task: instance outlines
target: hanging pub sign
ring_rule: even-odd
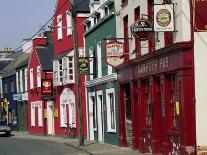
[[[79,57],[79,66],[80,74],[88,74],[89,72],[89,57]]]
[[[142,18],[142,19],[136,21],[131,27],[131,31],[133,35],[135,38],[143,41],[148,39],[148,37],[152,34],[153,30],[151,23],[146,19]]]
[[[110,42],[105,44],[105,59],[106,63],[113,67],[117,67],[123,63],[124,61],[125,60],[120,57],[123,55],[124,55],[124,44],[120,42],[114,41]]]
[[[53,88],[52,79],[42,79],[41,82],[41,94],[44,95],[52,95],[53,91]]]
[[[200,31],[207,31],[207,18],[206,14],[207,6],[207,1],[205,0],[195,0],[194,15],[195,27],[195,31],[199,32]]]
[[[175,31],[175,25],[174,8],[174,4],[154,4],[154,31],[157,32],[168,32]]]

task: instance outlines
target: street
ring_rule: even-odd
[[[0,137],[0,155],[87,155],[87,154],[80,151],[74,148],[75,147],[68,146],[64,144],[47,141],[38,140],[30,139],[18,139],[11,137]]]

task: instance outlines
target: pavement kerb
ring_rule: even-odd
[[[97,155],[95,154],[90,152],[85,149],[84,150],[84,146],[76,146],[69,143],[64,143],[64,144],[72,147],[84,152],[90,155]]]

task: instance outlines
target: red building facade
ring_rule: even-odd
[[[34,39],[33,40],[33,45],[31,54],[29,59],[28,68],[27,82],[28,84],[28,130],[30,133],[41,134],[45,134],[47,131],[47,126],[46,121],[44,117],[44,109],[46,109],[45,101],[42,99],[41,88],[41,79],[46,78],[52,78],[52,69],[53,49],[53,45],[50,43],[48,43],[48,38],[46,37],[38,37]]]
[[[152,33],[150,37],[145,41],[141,41],[135,37],[130,38],[129,29],[133,23],[145,15],[150,23],[153,23],[152,19],[153,1],[149,0],[143,3],[128,1],[118,2],[114,5],[118,6],[117,10],[124,9],[120,12],[123,18],[117,17],[117,36],[125,38],[124,40],[125,48],[125,63],[117,68],[119,87],[119,138],[120,146],[129,146],[130,141],[132,141],[132,148],[137,149],[144,153],[146,152],[154,154],[194,154],[196,145],[195,122],[195,104],[194,81],[193,40],[192,23],[186,19],[181,21],[179,18],[175,18],[177,25],[178,32],[159,32]],[[188,8],[188,13],[184,8],[183,4],[179,3],[180,8],[187,12],[188,19],[192,20],[192,14],[189,10],[193,11],[189,1]],[[132,124],[132,137],[130,134],[130,121]],[[188,24],[185,31],[183,30],[184,26]],[[169,3],[171,1],[163,1]]]
[[[53,37],[54,35],[54,51],[53,72],[53,76],[54,92],[55,92],[53,101],[54,103],[54,109],[56,109],[58,113],[56,117],[54,117],[54,125],[53,134],[58,135],[65,135],[65,130],[68,125],[73,125],[76,129],[77,135],[79,130],[78,117],[78,104],[76,101],[76,95],[77,97],[76,91],[77,87],[76,86],[75,75],[74,52],[73,40],[72,21],[72,17],[71,6],[70,1],[58,0],[55,11]],[[86,19],[89,8],[89,1],[83,3],[83,5],[79,5],[79,1],[76,1],[75,7],[77,14],[77,22],[78,40],[78,44],[80,55],[84,56],[83,46],[84,48],[83,41],[84,28],[81,23]],[[84,134],[85,136],[87,131],[86,118],[86,108],[85,89],[84,82],[86,77],[81,76],[82,103],[83,113],[83,128]]]

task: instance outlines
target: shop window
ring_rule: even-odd
[[[58,15],[57,18],[57,39],[59,40],[63,38],[62,31],[62,15]]]
[[[70,122],[68,123],[73,124],[74,127],[76,127],[76,116],[75,103],[70,103],[70,112],[68,113],[72,114],[70,116]]]
[[[36,122],[35,121],[35,117],[36,113],[35,110],[37,107],[38,113],[38,126],[41,127],[43,126],[43,118],[42,105],[42,101],[34,101],[36,102],[31,102],[31,126],[35,126]]]
[[[66,108],[66,104],[61,104],[60,107],[60,116],[61,118],[60,119],[61,123],[60,121],[61,127],[66,127],[67,125],[67,115]]]
[[[145,94],[146,108],[146,126],[148,127],[152,127],[152,122],[153,108],[152,100],[150,91],[150,87],[149,80],[146,80],[145,83]]]
[[[96,106],[95,96],[92,96],[90,97],[93,110],[93,124],[94,130],[97,130],[97,119]]]
[[[114,88],[110,88],[112,89],[107,89],[106,92],[107,109],[107,132],[116,132],[116,121],[115,106],[115,93]]]
[[[42,114],[43,116],[42,111],[42,105],[38,105],[38,126],[41,127],[43,126],[43,119]]]
[[[170,75],[169,78],[169,91],[170,99],[169,97],[170,101],[171,117],[171,127],[174,128],[179,128],[178,122],[179,120],[179,104],[180,104],[178,100],[176,98],[176,80],[175,75]]]
[[[31,126],[35,126],[35,107],[34,104],[33,106],[31,102]]]

